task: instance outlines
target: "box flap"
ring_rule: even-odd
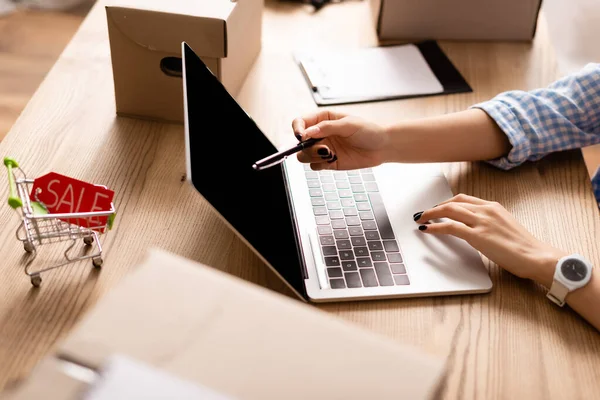
[[[153,250],[145,263],[127,276],[100,301],[77,326],[59,348],[59,357],[98,369],[111,354],[121,353],[231,396],[247,399],[373,398],[396,399],[400,390],[404,398],[417,399],[430,398],[442,371],[442,360],[401,345],[383,336],[376,335],[301,302],[276,293],[220,271],[159,250]]]
[[[182,41],[188,42],[197,52],[201,56],[218,58],[227,57],[227,32],[226,25],[228,17],[236,6],[235,2],[220,0],[210,0],[210,6],[207,0],[186,2],[184,8],[181,1],[172,1],[160,3],[153,0],[148,4],[132,1],[119,3],[119,6],[106,6],[107,17],[122,34],[138,45],[151,50],[180,55]],[[121,4],[137,4],[138,7],[125,7]]]

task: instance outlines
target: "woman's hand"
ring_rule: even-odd
[[[295,136],[300,140],[305,140],[311,138],[324,138],[319,143],[299,153],[298,160],[305,163],[310,163],[313,170],[332,169],[345,170],[365,168],[376,166],[386,161],[385,150],[389,150],[390,144],[390,139],[388,134],[382,126],[361,119],[336,112],[324,110],[320,112],[303,117],[294,119],[292,125]]]
[[[431,209],[415,214],[414,218],[416,222],[420,224],[419,229],[426,234],[449,234],[465,240],[472,246],[492,261],[517,276],[534,280],[549,288],[552,282],[556,264],[566,253],[556,249],[538,240],[521,225],[515,219],[507,210],[498,203],[487,201],[474,197],[461,194]],[[443,221],[433,222],[443,218]]]

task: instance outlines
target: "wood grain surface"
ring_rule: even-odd
[[[34,10],[20,9],[14,13],[0,17],[0,140],[4,137],[59,56],[74,34],[92,5],[92,1],[88,0],[75,8],[63,11]]]
[[[23,270],[24,251],[13,235],[19,221],[15,212],[5,205],[0,210],[0,389],[28,375],[32,367],[63,338],[91,306],[141,260],[150,246],[159,247],[290,295],[286,289],[250,250],[222,224],[205,202],[182,178],[185,171],[183,126],[116,117],[104,10],[101,2],[96,5],[1,145],[0,154],[14,156],[32,178],[53,170],[115,189],[117,214],[115,229],[104,236],[105,266],[98,274],[87,261],[45,274],[41,289],[33,289]],[[593,398],[600,391],[600,334],[567,308],[561,309],[549,302],[541,289],[530,281],[519,279],[488,263],[495,287],[490,294],[329,304],[312,306],[404,343],[447,358],[447,372],[437,392],[442,399],[538,399]],[[262,51],[237,99],[276,145],[294,141],[290,127],[292,118],[316,108],[290,52],[305,46],[357,47],[377,44],[365,2],[347,2],[326,7],[316,14],[304,5],[266,1]],[[443,166],[455,193],[462,192],[501,202],[536,236],[568,251],[579,251],[600,266],[600,220],[580,151],[565,152],[505,173],[481,163],[456,163]],[[550,83],[558,76],[543,22],[533,43],[441,43],[444,50],[474,88],[474,93],[336,107],[341,110],[382,122],[442,114],[463,109],[507,89],[529,89]],[[39,261],[60,258],[61,247],[40,248]],[[0,198],[7,198],[7,184],[0,185]]]

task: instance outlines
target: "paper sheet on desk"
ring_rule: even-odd
[[[444,88],[433,72],[417,46],[410,44],[405,45],[389,46],[332,51],[323,51],[299,54],[297,58],[305,72],[309,77],[314,90],[318,90],[320,95],[325,99],[366,97],[375,98],[434,94],[443,92]]]
[[[98,380],[84,396],[82,400],[165,400],[169,399],[188,400],[234,400],[228,397],[194,383],[188,382],[148,365],[120,355],[112,357],[103,369]]]

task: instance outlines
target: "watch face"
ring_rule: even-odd
[[[586,277],[587,273],[587,269],[586,265],[582,262],[576,259],[569,259],[564,262],[561,267],[561,272],[565,278],[571,281],[582,281]]]

